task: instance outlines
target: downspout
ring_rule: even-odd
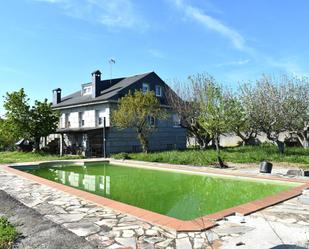
[[[106,158],[106,117],[104,117],[103,120],[103,157]]]

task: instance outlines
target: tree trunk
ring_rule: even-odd
[[[209,135],[201,135],[201,132],[198,126],[191,126],[189,127],[184,127],[189,131],[189,135],[193,136],[196,140],[200,148],[201,149],[205,149],[209,143],[212,139]]]
[[[309,147],[309,135],[307,130],[304,131],[299,133],[297,133],[297,135],[298,139],[303,147],[303,148],[308,149]]]
[[[280,154],[284,154],[285,149],[285,145],[284,142],[277,140],[275,141],[278,147],[279,152]]]
[[[215,135],[215,145],[217,153],[218,158],[220,155],[220,147],[219,136],[217,135]]]
[[[138,138],[141,144],[143,152],[146,153],[148,153],[149,149],[149,146],[148,141],[145,135],[141,132],[138,133]]]
[[[34,142],[34,148],[35,152],[37,152],[41,149],[39,147],[40,145],[40,137],[35,137]]]
[[[245,145],[256,145],[255,137],[257,136],[253,136],[253,132],[252,132],[248,135],[244,135],[238,130],[235,131],[235,132],[237,136],[241,138],[242,140],[242,144]]]
[[[305,138],[303,142],[303,146],[306,150],[307,149],[309,148],[309,138]]]
[[[267,138],[275,143],[276,143],[276,144],[278,148],[278,150],[280,154],[284,154],[285,147],[285,143],[284,142],[279,140],[279,133],[275,134],[276,135],[272,135],[269,133],[265,133],[267,134]]]

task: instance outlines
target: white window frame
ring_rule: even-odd
[[[83,88],[83,93],[81,94],[86,95],[87,95],[91,94],[92,90],[92,86],[86,86],[84,87]]]
[[[162,86],[158,85],[156,85],[155,88],[155,93],[157,97],[162,97]]]
[[[174,113],[173,115],[172,113],[172,117],[173,127],[177,128],[180,127],[181,127],[180,124],[180,118],[178,114]]]
[[[148,83],[143,83],[142,86],[142,92],[145,93],[149,91],[150,91],[150,87]]]
[[[103,117],[98,116],[98,126],[102,126],[103,124]],[[101,121],[101,122],[100,123],[100,121]]]
[[[147,121],[149,126],[154,127],[156,127],[156,119],[152,116],[148,115],[150,116],[147,116]]]
[[[85,113],[83,112],[79,112],[79,127],[85,127],[85,121],[84,117]]]

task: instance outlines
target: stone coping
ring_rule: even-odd
[[[79,197],[94,203],[108,207],[137,217],[148,222],[172,229],[179,232],[200,231],[206,230],[216,226],[216,221],[233,214],[247,215],[260,210],[300,195],[304,189],[309,188],[309,181],[304,179],[297,179],[285,178],[274,176],[256,175],[234,172],[229,172],[225,170],[176,165],[157,163],[151,163],[138,161],[124,160],[104,160],[100,159],[90,160],[82,160],[53,161],[38,163],[29,163],[9,165],[3,165],[3,169],[7,171],[31,180]],[[190,171],[196,173],[201,172],[205,173],[232,177],[235,176],[254,179],[278,181],[299,184],[297,186],[277,194],[220,211],[212,214],[197,218],[189,221],[185,221],[126,204],[103,197],[84,191],[45,179],[13,168],[11,166],[17,167],[27,165],[42,165],[58,163],[72,163],[82,165],[86,162],[102,162],[102,161],[125,166],[135,166],[149,168],[180,170],[186,172]]]

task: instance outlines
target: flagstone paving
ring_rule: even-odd
[[[44,185],[42,185],[5,171],[0,166],[0,189],[4,191],[27,206],[32,208],[48,219],[87,240],[98,248],[119,248],[123,247],[140,248],[183,248],[187,249],[194,248],[242,248],[269,248],[285,244],[294,245],[305,248],[309,247],[309,206],[306,202],[309,197],[308,191],[299,197],[290,200],[247,216],[230,216],[218,222],[219,226],[203,232],[179,232],[154,225],[130,215],[124,214],[106,207],[100,206]]]

